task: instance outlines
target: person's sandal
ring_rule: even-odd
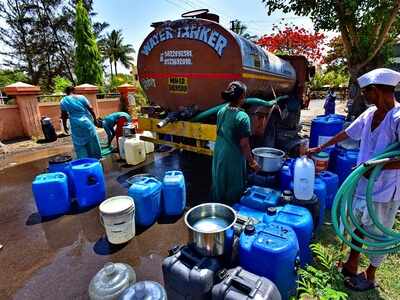
[[[350,289],[355,291],[362,292],[374,289],[378,287],[379,285],[375,282],[371,281],[367,279],[364,272],[360,273],[353,277],[349,277],[345,279],[344,283],[346,287]]]

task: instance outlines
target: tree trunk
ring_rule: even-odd
[[[112,60],[113,59],[109,58],[110,70],[111,79],[113,76],[113,71],[112,64]]]
[[[114,69],[115,75],[118,75],[117,68],[117,62],[118,61],[114,60]]]

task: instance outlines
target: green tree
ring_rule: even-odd
[[[12,84],[16,82],[25,82],[29,81],[26,75],[22,72],[18,70],[0,70],[0,88],[1,88],[7,85]]]
[[[238,19],[234,19],[236,20],[231,21],[231,27],[230,29],[237,34],[244,37],[245,38],[250,40],[254,40],[258,39],[257,35],[251,35],[251,34],[247,32],[248,27],[239,20]]]
[[[105,38],[104,38],[99,42],[104,58],[109,60],[110,68],[110,72],[113,77],[113,65],[114,67],[114,74],[118,76],[117,63],[119,62],[126,68],[130,69],[133,63],[133,58],[132,56],[135,52],[131,44],[125,44],[121,30],[112,30],[111,33],[108,33]]]
[[[58,75],[54,79],[54,87],[53,92],[56,93],[64,93],[65,88],[69,86],[72,86],[73,84],[69,79]]]
[[[48,92],[52,91],[55,76],[62,76],[74,83],[74,61],[75,41],[74,37],[75,27],[75,6],[76,0],[5,0],[0,2],[0,17],[6,25],[0,28],[0,41],[4,45],[0,51],[3,65],[11,69],[18,69],[26,73],[31,83],[41,86],[43,91]],[[101,38],[102,31],[109,25],[105,22],[93,23],[94,31],[97,38]],[[92,8],[92,0],[84,0],[84,6],[90,13],[90,17],[95,15]]]
[[[269,15],[276,10],[282,10],[286,13],[291,12],[301,16],[309,16],[312,20],[317,30],[321,29],[340,32],[341,36],[348,69],[351,78],[354,102],[356,104],[354,114],[358,114],[362,111],[361,96],[356,84],[356,79],[363,73],[377,67],[383,66],[394,41],[400,30],[400,0],[349,0],[345,1],[339,0],[309,1],[299,0],[262,0],[266,5]]]
[[[76,42],[75,61],[75,71],[77,78],[79,84],[86,83],[97,85],[102,85],[103,79],[103,70],[102,70],[100,53],[98,49],[95,36],[91,22],[89,18],[88,12],[84,6],[82,1],[78,1],[76,5],[75,37]]]

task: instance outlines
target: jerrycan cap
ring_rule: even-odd
[[[251,235],[255,234],[255,226],[251,224],[247,224],[245,227],[244,232],[247,235]]]
[[[267,208],[267,214],[270,216],[276,215],[277,211],[277,208],[275,207],[271,207]]]
[[[136,275],[133,269],[129,265],[122,263],[117,263],[107,262],[104,266],[92,279],[89,285],[89,298],[92,299],[106,298],[111,297],[116,298],[130,285],[136,281]]]

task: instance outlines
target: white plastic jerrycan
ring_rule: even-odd
[[[294,171],[294,194],[297,199],[302,200],[308,200],[312,199],[314,192],[315,170],[314,162],[306,156],[301,157],[296,159]]]

